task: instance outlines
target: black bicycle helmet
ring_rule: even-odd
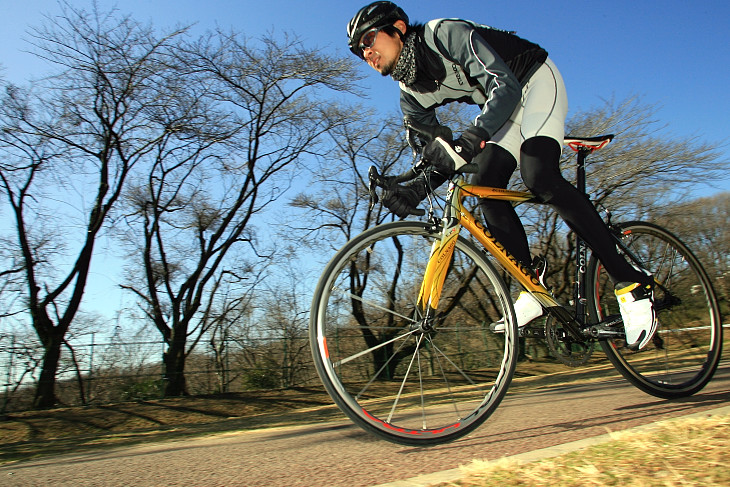
[[[359,57],[363,57],[358,46],[361,38],[364,33],[371,29],[392,24],[399,20],[409,23],[408,17],[404,11],[394,3],[387,1],[376,1],[360,9],[354,17],[349,22],[347,28],[347,34],[349,38],[348,44],[351,51]]]

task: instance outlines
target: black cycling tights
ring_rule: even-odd
[[[481,199],[480,206],[489,231],[518,261],[530,267],[531,259],[524,228],[511,202]],[[513,156],[505,149],[494,144],[487,144],[486,148],[473,160],[479,164],[479,172],[475,175],[474,184],[502,188],[507,188],[511,175],[515,171],[517,163]]]
[[[617,251],[607,227],[587,197],[562,177],[559,167],[561,148],[558,142],[548,137],[538,136],[526,140],[521,147],[520,171],[525,184],[532,193],[553,207],[570,228],[583,239],[601,261],[614,282],[647,282],[647,276],[633,268]],[[502,201],[481,200],[480,205],[490,232],[514,256],[524,264],[530,265],[531,259],[525,231],[511,203]],[[474,160],[480,164],[480,170],[475,179],[476,184],[506,188],[510,178],[516,167],[516,160],[507,150],[489,143],[487,148]]]

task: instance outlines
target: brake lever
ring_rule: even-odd
[[[372,211],[375,205],[379,202],[379,198],[377,194],[376,189],[383,181],[383,177],[379,173],[375,166],[370,166],[368,173],[369,184],[368,185],[368,190],[370,197],[370,210]]]
[[[417,173],[415,172],[415,168],[413,168],[403,175],[392,177],[381,175],[375,166],[370,166],[368,173],[368,190],[370,197],[370,210],[372,211],[375,205],[380,201],[376,191],[377,186],[387,190],[399,183],[413,179]],[[413,215],[420,216],[425,215],[425,211],[421,209],[416,209],[410,213]]]

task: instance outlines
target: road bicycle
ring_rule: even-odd
[[[600,346],[612,365],[632,384],[651,395],[669,399],[692,395],[709,383],[719,363],[722,346],[722,328],[719,305],[709,276],[691,250],[672,233],[653,223],[635,221],[620,223],[607,222],[619,252],[634,265],[651,272],[655,280],[655,305],[659,328],[646,348],[635,352],[626,346],[623,325],[612,287],[600,263],[578,237],[576,243],[575,284],[571,304],[560,305],[543,282],[541,272],[518,263],[464,205],[467,196],[523,203],[539,203],[531,193],[466,184],[463,174],[452,177],[443,209],[429,194],[427,217],[422,221],[396,221],[371,227],[345,244],[326,265],[313,295],[309,334],[315,366],[325,387],[336,404],[357,425],[382,438],[400,444],[422,446],[445,443],[471,433],[494,412],[505,395],[515,373],[520,335],[543,337],[554,358],[573,366],[585,363],[594,347]],[[547,316],[540,326],[518,329],[511,294],[499,270],[508,274],[541,303]],[[614,136],[567,137],[564,142],[577,153],[577,188],[585,193],[585,157],[608,144]],[[386,178],[370,167],[371,198],[377,203],[375,189],[414,179],[425,164],[421,161],[403,175]],[[437,134],[432,130],[407,122],[410,140],[424,144]],[[504,317],[504,333],[494,333],[492,324]],[[475,172],[475,167],[463,167],[461,173]]]

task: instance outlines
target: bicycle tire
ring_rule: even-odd
[[[686,245],[672,233],[656,224],[634,221],[615,226],[620,239],[640,262],[636,262],[629,256],[629,260],[653,273],[656,281],[654,296],[658,327],[653,339],[644,349],[637,351],[628,350],[623,339],[601,340],[601,346],[614,367],[630,382],[641,390],[653,396],[669,399],[689,396],[699,391],[711,380],[720,360],[722,349],[722,323],[719,305],[710,279],[699,261]],[[596,322],[602,318],[619,313],[612,285],[598,260],[592,255],[587,268],[588,286],[596,292],[589,294],[589,311]]]
[[[435,319],[424,323],[416,302],[433,240],[440,238],[440,232],[423,222],[401,221],[377,226],[352,239],[328,263],[315,289],[310,316],[310,342],[316,369],[327,391],[338,406],[353,422],[365,430],[391,442],[415,446],[433,445],[452,441],[473,431],[491,415],[506,393],[514,373],[517,356],[517,328],[508,288],[483,252],[461,235],[458,239]],[[489,331],[489,324],[506,314],[509,318],[506,333],[498,334]]]

